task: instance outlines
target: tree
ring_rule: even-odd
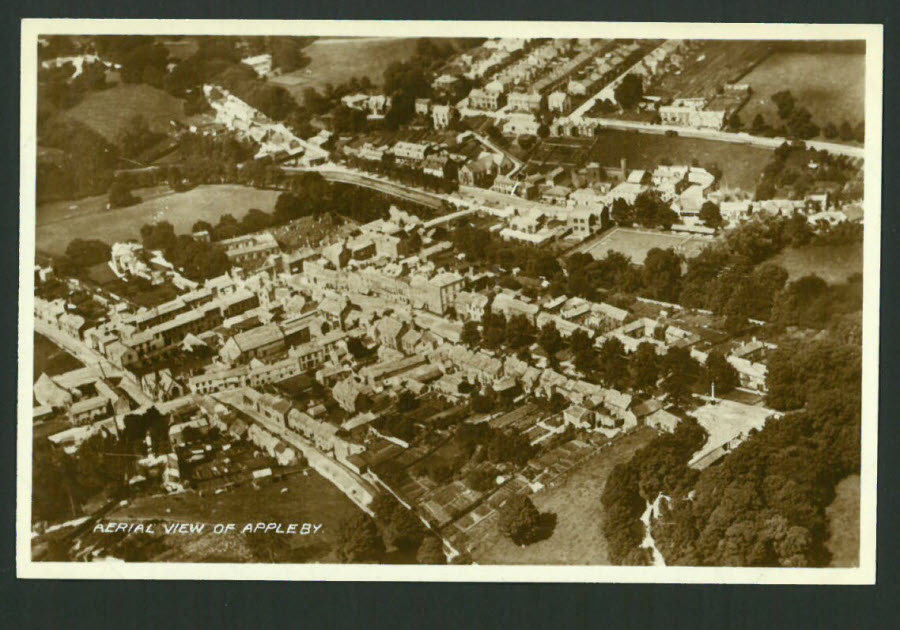
[[[120,208],[130,206],[140,202],[140,198],[132,194],[131,189],[125,182],[118,180],[112,183],[109,190],[108,199],[108,204],[111,209]]]
[[[788,119],[794,111],[795,105],[795,100],[792,94],[789,90],[783,90],[773,94],[771,97],[772,102],[776,105],[780,119]]]
[[[466,321],[461,334],[461,342],[471,348],[476,348],[481,340],[481,336],[477,322],[473,321]]]
[[[364,513],[359,515],[345,520],[339,526],[337,534],[337,543],[336,554],[339,561],[347,563],[376,563],[383,557],[385,550],[384,543],[374,521]]]
[[[647,391],[655,387],[659,377],[662,360],[660,356],[656,354],[656,346],[648,342],[642,342],[638,347],[630,361],[630,368],[632,381],[632,385],[636,390],[643,391]]]
[[[621,198],[616,198],[613,202],[611,215],[616,224],[622,226],[630,226],[634,221],[634,210],[628,202]]]
[[[514,543],[518,545],[523,545],[533,541],[540,528],[541,515],[530,498],[522,495],[514,495],[500,507],[498,524],[500,532]]]
[[[485,328],[482,340],[484,347],[491,349],[497,349],[504,343],[506,336],[505,329],[498,326],[494,326]]]
[[[641,77],[633,73],[625,76],[622,80],[616,87],[614,91],[615,98],[620,107],[625,110],[630,110],[637,106],[643,95],[643,85]]]
[[[829,122],[825,124],[823,131],[824,135],[827,139],[833,139],[837,137],[839,133],[837,127],[833,122],[829,121]]]
[[[518,349],[529,345],[534,342],[535,326],[523,315],[515,315],[508,321],[506,329],[506,343],[513,349]]]
[[[422,540],[425,534],[425,529],[415,513],[403,507],[398,501],[390,517],[388,524],[388,533],[391,543],[401,549],[409,549],[417,547]]]
[[[95,239],[84,240],[82,239],[74,239],[68,245],[66,249],[66,260],[77,270],[84,270],[90,267],[110,260],[111,254],[111,247],[105,242]]]
[[[417,552],[416,559],[419,564],[428,565],[441,565],[446,564],[446,557],[443,550],[443,544],[440,538],[434,535],[428,535],[422,541]]]
[[[192,227],[192,233],[207,232],[211,236],[213,235],[214,229],[211,223],[203,220],[199,220],[194,223]]]
[[[731,131],[739,131],[742,126],[742,121],[737,111],[731,114],[728,120],[728,126]]]
[[[663,380],[662,387],[672,404],[678,407],[683,407],[692,399],[691,387],[696,380],[697,372],[697,362],[690,356],[690,352],[687,348],[679,347],[673,347],[668,350],[665,359],[665,374]]]
[[[139,114],[135,114],[128,121],[118,134],[116,143],[120,150],[121,155],[128,158],[135,158],[160,139],[161,135],[155,133],[150,130],[149,125],[145,117]]]
[[[145,224],[140,228],[140,232],[143,246],[149,250],[162,250],[165,254],[174,248],[176,241],[176,237],[173,225],[167,221],[162,221],[152,224]]]
[[[553,322],[547,322],[540,330],[538,338],[538,342],[544,351],[551,357],[564,347],[564,343],[561,335]]]
[[[706,379],[710,386],[715,385],[715,390],[718,395],[725,394],[731,391],[740,384],[739,376],[735,368],[729,363],[724,355],[720,352],[710,352],[705,365],[706,371]]]
[[[720,227],[723,221],[720,210],[718,205],[710,201],[706,201],[701,207],[699,214],[699,218],[707,227],[716,228]]]
[[[671,248],[665,250],[654,248],[648,251],[644,261],[642,275],[643,283],[650,298],[667,302],[672,302],[676,300],[680,290],[681,270],[682,259]]]
[[[844,120],[841,125],[839,131],[841,139],[845,141],[849,141],[854,139],[854,132],[849,122]]]
[[[625,356],[625,350],[621,341],[614,337],[610,337],[603,344],[600,350],[599,357],[600,370],[603,382],[609,387],[620,389],[623,386],[628,374],[628,365]]]

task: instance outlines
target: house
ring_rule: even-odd
[[[534,93],[513,92],[508,95],[508,106],[513,110],[525,112],[536,112],[540,111],[542,98],[540,94]]]
[[[537,314],[540,308],[537,305],[528,303],[511,296],[505,293],[500,293],[494,297],[491,306],[491,312],[496,313],[501,313],[508,319],[517,315],[523,315],[533,324],[535,323]]]
[[[423,308],[438,314],[443,314],[454,304],[457,294],[462,290],[463,278],[455,272],[442,272],[430,278],[419,275],[413,277],[409,284],[410,297],[413,308]]]
[[[585,429],[592,428],[594,424],[594,412],[580,405],[571,405],[563,411],[563,417],[565,424],[570,425],[578,429]]]
[[[507,135],[536,135],[540,127],[540,123],[532,113],[512,113],[507,116],[503,128],[503,133]]]
[[[450,159],[445,155],[431,155],[425,159],[422,165],[423,172],[434,177],[442,178],[444,177],[445,167]]]
[[[491,183],[496,172],[496,165],[493,159],[489,154],[468,162],[459,169],[458,176],[460,185],[486,187]]]
[[[570,105],[570,100],[567,92],[557,91],[552,93],[548,97],[548,107],[550,111],[555,111],[562,112],[568,109]]]
[[[454,306],[457,317],[464,320],[480,322],[483,317],[489,301],[488,297],[482,294],[465,291],[460,291],[456,296]]]
[[[475,88],[469,93],[468,100],[468,105],[471,109],[495,111],[500,108],[501,93],[491,92]]]
[[[360,382],[354,377],[349,377],[336,383],[332,389],[332,396],[341,408],[348,412],[353,413],[360,411],[367,405],[367,398],[372,392],[368,386]]]
[[[414,103],[414,107],[415,113],[419,115],[426,116],[429,112],[431,105],[430,99],[426,98],[417,98]]]
[[[600,229],[601,225],[601,213],[583,208],[571,212],[567,220],[567,227],[571,232],[572,237],[582,240],[592,235]]]
[[[389,316],[380,319],[375,325],[373,329],[373,335],[376,341],[383,345],[392,349],[397,350],[401,348],[401,339],[406,331],[406,323]]]
[[[401,141],[394,144],[392,148],[393,155],[399,160],[409,162],[420,162],[426,158],[431,151],[431,145],[420,143],[414,143]]]
[[[456,110],[452,106],[446,105],[434,105],[432,108],[432,118],[434,129],[443,129],[449,127]]]

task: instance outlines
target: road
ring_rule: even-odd
[[[664,134],[668,132],[673,132],[679,136],[758,146],[764,148],[774,149],[786,142],[785,138],[771,138],[756,136],[743,132],[729,132],[721,130],[703,129],[656,124],[637,121],[629,121],[605,118],[592,118],[584,120],[589,120],[607,128],[635,131],[642,133]],[[864,148],[816,140],[808,140],[804,142],[809,148],[858,159],[863,159],[865,154]]]
[[[110,362],[104,357],[88,346],[82,341],[60,331],[35,317],[34,320],[35,332],[46,337],[58,346],[74,356],[87,366],[99,366],[107,374],[122,375],[122,370]],[[155,401],[144,393],[141,388],[126,378],[120,380],[120,387],[140,405],[152,405]]]

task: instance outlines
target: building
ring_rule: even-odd
[[[489,302],[488,297],[482,294],[465,291],[460,291],[456,296],[454,307],[457,317],[463,320],[481,322]]]
[[[272,54],[261,54],[242,59],[241,63],[250,67],[261,77],[268,75],[272,70]]]
[[[726,111],[712,111],[703,109],[706,105],[705,99],[676,99],[672,105],[660,106],[659,113],[662,124],[668,125],[718,130],[724,126]]]
[[[392,148],[392,152],[396,159],[408,162],[420,162],[426,158],[431,151],[430,145],[419,143],[414,143],[401,141],[394,144]]]
[[[541,108],[541,102],[542,98],[540,94],[534,93],[513,92],[508,95],[508,105],[511,109],[524,112],[539,112]]]
[[[225,249],[225,253],[233,264],[241,265],[253,262],[262,262],[272,254],[279,253],[280,249],[276,240],[271,233],[265,232],[261,234],[250,234],[220,241],[220,245]]]
[[[426,278],[422,276],[414,276],[410,282],[410,296],[413,308],[423,308],[438,314],[443,314],[455,303],[456,297],[462,289],[463,279],[460,275],[453,272],[442,272],[431,278]]]
[[[487,154],[477,159],[469,161],[460,168],[458,172],[458,177],[460,185],[486,187],[491,183],[496,172],[496,165],[492,157]]]
[[[505,293],[500,293],[494,297],[490,307],[492,313],[501,313],[508,319],[521,314],[533,324],[535,324],[537,315],[540,309],[537,305],[525,302],[509,295]]]
[[[431,112],[434,129],[442,129],[450,126],[455,110],[452,106],[446,105],[434,105]]]
[[[431,105],[430,99],[426,98],[417,98],[414,103],[414,107],[415,113],[419,115],[426,116],[429,112]]]
[[[489,92],[476,88],[469,93],[468,100],[468,105],[471,109],[495,111],[500,108],[500,104],[502,94],[495,92]]]
[[[536,135],[540,126],[540,122],[536,119],[534,115],[529,113],[514,113],[507,116],[506,121],[503,127],[503,133],[507,135]]]
[[[548,108],[550,111],[565,112],[570,106],[570,100],[567,93],[560,91],[552,92],[548,97]]]

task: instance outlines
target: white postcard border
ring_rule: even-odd
[[[17,461],[17,577],[24,578],[181,580],[185,579],[343,581],[558,582],[805,584],[874,584],[876,575],[876,504],[880,290],[880,259],[883,51],[882,25],[800,24],[635,23],[354,20],[281,21],[277,20],[161,20],[23,19],[21,43],[19,314]],[[47,34],[143,34],[245,35],[249,34],[392,37],[636,37],[645,38],[866,40],[866,91],[865,122],[863,372],[860,567],[845,569],[571,566],[430,566],[408,565],[131,563],[52,563],[31,561],[31,502],[33,318],[35,243],[35,204],[37,77],[37,36]]]

